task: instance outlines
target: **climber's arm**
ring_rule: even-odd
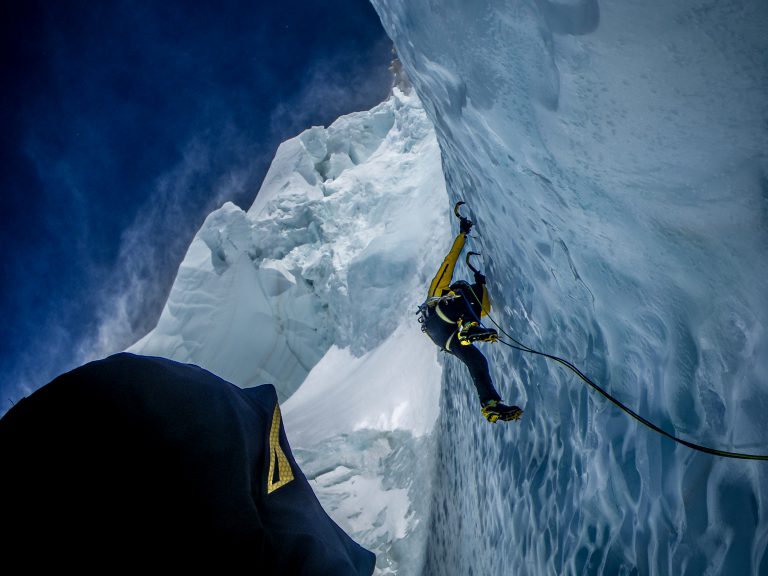
[[[429,288],[428,297],[440,296],[444,290],[446,290],[451,283],[453,272],[457,261],[466,241],[466,234],[460,232],[456,237],[450,250],[432,281]]]

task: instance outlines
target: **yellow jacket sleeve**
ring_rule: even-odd
[[[483,283],[482,290],[481,313],[481,317],[485,316],[489,314],[491,309],[491,303],[489,295],[486,287]]]
[[[464,246],[466,239],[466,234],[459,233],[456,237],[450,250],[432,281],[429,290],[428,297],[433,297],[440,296],[444,290],[447,290],[451,282],[454,269],[459,256]]]

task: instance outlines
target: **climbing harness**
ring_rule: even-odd
[[[437,315],[443,320],[450,324],[455,324],[456,322],[448,318],[439,307],[439,303],[462,297],[454,292],[450,292],[446,294],[438,297],[431,297],[426,299],[418,308],[416,314],[419,315],[418,321],[421,325],[421,331],[426,332],[427,328],[426,323],[433,311]]]
[[[463,317],[453,320],[446,315],[440,306],[441,303],[464,297],[464,291],[460,289],[456,292],[452,291],[442,296],[429,298],[419,306],[416,312],[419,316],[418,321],[421,325],[421,332],[427,332],[427,322],[432,313],[436,314],[440,319],[449,324],[456,325],[457,329],[448,340],[444,347],[450,350],[450,342],[455,334],[461,345],[469,345],[475,342],[494,342],[498,340],[498,332],[482,324],[472,309],[468,307],[470,314],[476,319],[467,321]]]

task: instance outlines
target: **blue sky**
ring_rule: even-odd
[[[233,1],[207,2],[27,2],[2,5],[0,119],[3,137],[0,146],[0,239],[4,250],[0,304],[3,317],[0,339],[0,415],[26,390],[34,389],[85,360],[125,348],[154,326],[185,250],[207,214],[227,200],[248,209],[279,143],[314,125],[327,125],[342,114],[370,108],[387,97],[391,83],[391,44],[367,0],[282,0],[278,2]]]

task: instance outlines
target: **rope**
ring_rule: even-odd
[[[570,362],[560,357],[533,349],[516,340],[501,327],[491,316],[487,315],[489,319],[512,343],[499,339],[499,342],[511,348],[524,352],[545,357],[559,363],[574,372],[584,382],[633,418],[655,432],[691,449],[717,456],[738,459],[757,460],[768,461],[768,455],[749,454],[716,449],[691,442],[673,435],[651,422],[628,407],[595,383]],[[477,296],[471,291],[475,299],[479,303]]]

